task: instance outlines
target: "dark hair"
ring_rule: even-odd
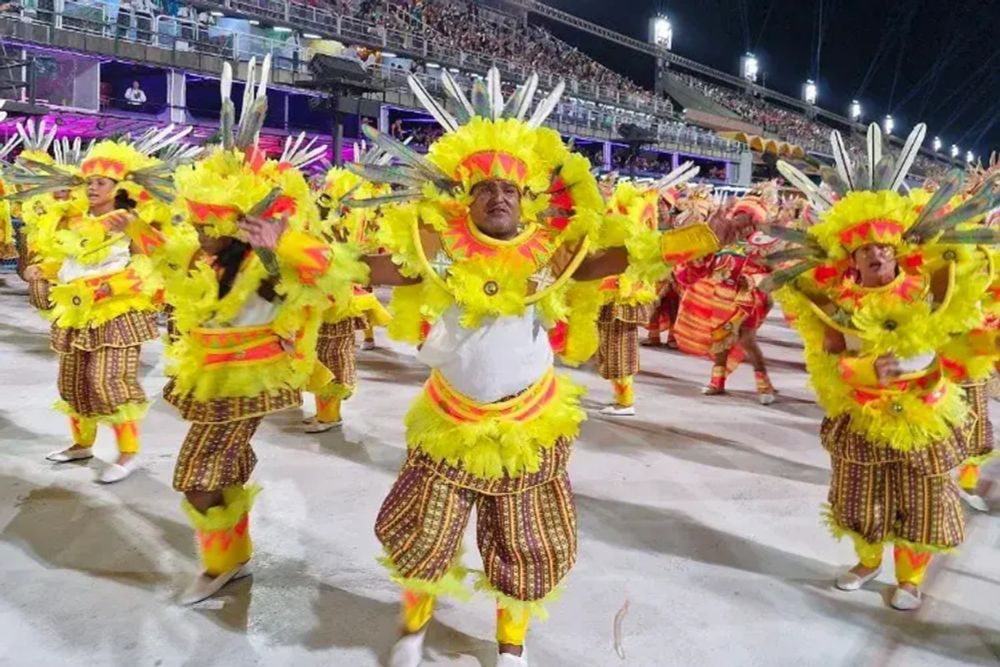
[[[137,202],[131,198],[125,190],[120,189],[115,193],[114,205],[116,209],[134,210],[137,206]]]
[[[219,298],[225,297],[230,291],[244,259],[251,246],[247,243],[234,239],[215,255],[215,264],[223,269],[219,279],[219,285],[218,294]]]
[[[223,298],[230,292],[245,258],[251,250],[251,246],[247,243],[233,238],[230,243],[215,255],[216,266],[223,268],[219,279],[218,298]],[[260,297],[269,302],[273,302],[277,298],[276,287],[276,278],[265,278],[258,287],[257,293]]]

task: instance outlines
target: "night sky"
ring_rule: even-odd
[[[928,146],[934,136],[940,136],[946,147],[953,143],[986,159],[990,150],[1000,150],[1000,0],[545,0],[547,4],[644,41],[648,36],[648,18],[659,10],[667,14],[674,27],[673,52],[736,75],[740,56],[749,49],[757,56],[768,87],[800,98],[802,83],[810,77],[819,85],[819,106],[846,115],[852,97],[860,100],[866,121],[893,114],[897,135],[906,133],[917,121],[928,123]],[[583,33],[545,24],[559,36],[644,85],[653,85],[653,58]],[[816,67],[817,17],[821,7],[823,28],[817,75]]]

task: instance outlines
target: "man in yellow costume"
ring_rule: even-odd
[[[560,84],[531,112],[539,78],[533,76],[505,102],[498,71],[493,70],[466,95],[446,71],[442,75],[445,88],[457,103],[455,117],[413,78],[410,87],[446,131],[424,157],[377,132],[366,130],[374,142],[401,160],[402,165],[381,169],[354,167],[364,177],[404,186],[391,197],[406,204],[382,209],[379,242],[392,256],[369,257],[373,283],[397,285],[391,304],[390,335],[421,345],[418,357],[432,372],[406,419],[409,455],[377,518],[375,531],[385,550],[384,563],[403,590],[403,634],[389,657],[392,667],[414,667],[421,663],[424,634],[438,595],[465,595],[467,570],[458,562],[459,546],[473,508],[477,509],[477,538],[485,569],[475,586],[496,600],[498,666],[527,666],[524,642],[531,616],[540,614],[576,560],[576,516],[566,468],[572,443],[585,416],[579,404],[580,388],[556,373],[547,329],[567,317],[567,291],[570,280],[598,280],[635,266],[637,278],[656,280],[674,263],[718,249],[718,238],[708,226],[694,226],[662,235],[651,229],[620,246],[589,256],[589,248],[600,232],[605,207],[585,157],[570,152],[556,132],[541,126],[563,92]],[[566,333],[590,338],[567,345],[567,349],[594,349],[596,308],[585,326]],[[734,223],[720,221],[717,228],[725,238],[733,233]]]
[[[818,189],[806,176],[787,163],[778,162],[782,174],[806,193],[820,221],[805,232],[775,227],[772,232],[799,246],[779,253],[776,259],[796,261],[771,275],[773,284],[786,286],[776,294],[804,338],[806,362],[819,403],[828,412],[821,429],[821,442],[831,456],[832,472],[827,519],[835,535],[852,537],[859,563],[836,579],[836,587],[846,591],[858,590],[881,573],[884,544],[894,544],[896,588],[890,604],[898,610],[913,610],[921,605],[921,585],[932,555],[957,548],[964,540],[964,520],[953,472],[967,456],[976,422],[954,367],[971,363],[973,354],[956,348],[983,319],[982,300],[993,279],[991,256],[997,240],[992,230],[966,230],[959,226],[997,205],[997,182],[993,182],[955,208],[948,203],[959,191],[962,174],[957,172],[932,196],[898,194],[927,129],[921,123],[910,135],[897,161],[883,153],[879,125],[869,127],[867,162],[855,170],[838,132],[831,135],[837,170],[825,172],[824,180],[836,197]],[[996,340],[985,348],[990,363],[995,360]]]

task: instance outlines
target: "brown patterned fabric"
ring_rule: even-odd
[[[181,492],[198,491],[219,491],[228,487],[245,485],[249,480],[257,460],[249,442],[262,421],[261,416],[220,423],[193,423],[190,428],[181,448],[175,468],[173,483],[174,489]]]
[[[904,452],[887,447],[874,445],[861,435],[850,430],[850,416],[845,414],[833,419],[825,419],[821,427],[820,441],[831,456],[864,465],[872,465],[884,463],[901,462],[928,475],[945,474],[959,466],[967,457],[976,420],[973,415],[960,427],[953,429],[951,436],[921,450]]]
[[[950,471],[962,462],[974,420],[957,430],[954,436],[919,452],[905,453],[874,446],[847,428],[848,421],[842,418],[824,421],[821,433],[824,445],[831,455],[832,477],[828,499],[832,509],[832,517],[837,527],[852,531],[871,544],[897,540],[938,548],[957,547],[964,539],[964,518],[956,484]]]
[[[317,355],[319,360],[334,376],[333,382],[353,390],[357,383],[356,352],[356,338],[355,331],[357,318],[348,318],[335,323],[323,323],[320,329],[317,345]]]
[[[51,342],[52,350],[59,353],[66,353],[75,350],[93,351],[103,347],[114,347],[121,348],[139,345],[143,342],[154,340],[159,336],[156,320],[156,312],[129,311],[99,326],[76,329],[62,328],[53,324]]]
[[[607,323],[618,321],[627,324],[640,325],[644,326],[648,324],[652,315],[656,308],[656,303],[640,304],[629,304],[612,303],[602,306],[598,318],[598,323]]]
[[[254,417],[262,417],[268,414],[299,406],[301,405],[301,394],[298,390],[284,389],[271,393],[263,393],[250,397],[221,398],[199,401],[188,395],[178,394],[174,381],[170,379],[163,389],[163,395],[166,401],[178,409],[183,419],[188,421],[206,424],[222,424]]]
[[[59,355],[58,391],[61,397],[78,416],[87,417],[111,416],[124,405],[131,403],[142,404],[146,402],[146,396],[138,380],[140,347],[136,345],[131,347],[101,347],[92,351],[76,350]]]
[[[523,601],[540,600],[554,589],[575,563],[577,550],[575,505],[567,474],[563,468],[553,471],[554,475],[539,484],[518,492],[489,495],[455,484],[437,471],[420,464],[414,465],[410,457],[380,510],[374,531],[401,576],[434,582],[442,578],[456,559],[473,506],[477,508],[477,540],[487,576],[493,587],[505,595]]]
[[[978,457],[987,455],[994,451],[994,441],[993,426],[989,416],[989,409],[986,382],[973,385],[966,386],[966,391],[971,410],[976,419],[976,423],[973,429],[968,453],[970,457]]]
[[[44,279],[28,280],[28,290],[29,302],[32,306],[40,311],[48,311],[52,306],[49,299],[50,282]]]
[[[410,449],[408,457],[404,465],[404,470],[409,467],[419,467],[429,471],[455,485],[487,495],[505,495],[521,492],[548,482],[561,474],[565,470],[569,460],[571,449],[569,441],[564,439],[559,441],[550,448],[542,448],[539,453],[539,468],[536,472],[526,473],[512,477],[506,475],[493,479],[486,479],[464,471],[461,467],[449,464],[445,461],[436,461],[418,449]]]
[[[609,380],[618,380],[635,375],[640,371],[639,352],[639,338],[638,325],[624,322],[617,319],[609,321],[598,321],[599,342],[596,358],[599,373],[602,378]]]

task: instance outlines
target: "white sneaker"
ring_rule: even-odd
[[[634,406],[625,407],[612,404],[607,406],[600,410],[599,414],[607,416],[635,416],[636,411]]]
[[[49,461],[58,463],[62,463],[81,460],[85,460],[93,458],[92,448],[81,448],[71,449],[60,450],[49,454],[44,458]]]
[[[97,479],[98,483],[107,484],[115,483],[125,479],[130,476],[137,466],[137,460],[134,458],[122,465],[114,463],[108,465],[100,474]]]
[[[308,425],[316,421],[316,417],[314,414],[313,416],[303,417],[303,418],[301,422],[303,425]]]
[[[971,508],[979,512],[988,513],[990,510],[989,506],[983,498],[977,494],[971,493],[963,489],[959,488],[959,493],[961,500],[967,504]]]
[[[364,351],[370,351],[376,349],[376,345],[374,341],[363,341],[360,348]]]
[[[389,657],[388,663],[388,667],[418,667],[422,663],[423,647],[426,631],[426,627],[419,632],[402,636],[395,643]]]
[[[203,573],[198,575],[181,595],[178,600],[181,605],[186,606],[192,605],[207,599],[213,596],[229,583],[248,576],[252,575],[248,562],[239,567],[216,576],[207,575]]]
[[[528,667],[527,654],[526,648],[522,647],[522,656],[515,656],[511,654],[503,653],[498,653],[498,658],[496,663],[496,667]]]
[[[845,591],[855,591],[860,589],[867,583],[878,577],[881,572],[881,567],[866,575],[862,576],[857,574],[850,570],[843,573],[836,578],[835,585],[838,589]]]
[[[918,609],[922,603],[922,595],[919,590],[914,594],[901,587],[897,587],[891,599],[890,604],[894,609],[902,611],[912,611]]]
[[[314,419],[308,422],[304,428],[304,432],[309,433],[323,433],[336,428],[337,429],[341,428],[343,424],[342,419],[335,422],[322,422]]]
[[[765,406],[770,405],[774,403],[776,399],[776,395],[772,393],[762,393],[758,395],[758,399],[760,404]]]

